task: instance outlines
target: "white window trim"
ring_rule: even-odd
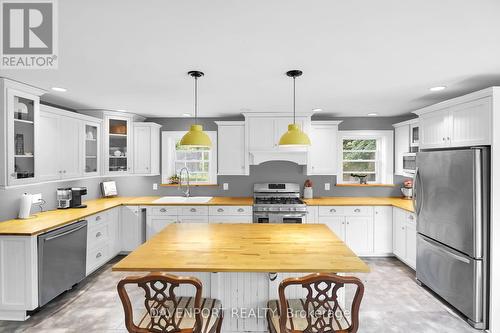
[[[182,138],[186,131],[162,131],[162,140],[161,157],[162,161],[161,165],[162,175],[162,184],[169,184],[169,177],[173,175],[175,171],[175,159],[174,154],[176,142]],[[210,138],[211,139],[212,145],[209,161],[210,168],[209,173],[209,184],[217,184],[217,131],[205,131]]]
[[[338,163],[338,170],[337,183],[342,184],[351,183],[343,181],[343,158],[342,154],[343,148],[343,139],[376,139],[381,143],[377,148],[377,153],[380,157],[379,159],[380,163],[378,167],[380,171],[380,180],[376,183],[387,184],[394,184],[393,176],[394,162],[393,164],[394,149],[393,130],[354,130],[350,131],[339,131],[338,138],[338,150],[339,154]]]

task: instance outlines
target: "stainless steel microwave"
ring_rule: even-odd
[[[416,153],[404,153],[402,159],[403,157],[403,172],[412,174],[415,173],[416,167],[417,167],[416,158]]]

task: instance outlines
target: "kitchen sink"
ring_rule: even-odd
[[[186,203],[201,204],[209,202],[213,197],[209,196],[197,196],[193,197],[173,196],[164,196],[152,202],[155,203],[163,203],[167,204],[172,203],[177,203],[181,204]]]

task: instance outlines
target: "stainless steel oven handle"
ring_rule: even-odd
[[[86,224],[83,225],[77,228],[73,229],[70,230],[54,236],[50,237],[44,239],[45,242],[48,241],[64,236],[75,232],[87,226],[86,225]]]

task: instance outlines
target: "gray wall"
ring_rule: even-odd
[[[295,182],[302,185],[306,179],[311,179],[314,184],[314,196],[400,196],[399,186],[393,187],[354,188],[350,187],[335,187],[336,176],[306,176],[303,167],[290,162],[280,161],[273,161],[254,166],[250,166],[250,176],[218,176],[218,186],[210,187],[194,187],[191,195],[236,196],[252,196],[252,184],[260,182]],[[56,205],[56,188],[61,187],[84,186],[88,187],[88,194],[84,199],[94,199],[100,196],[99,184],[103,179],[116,181],[119,193],[123,196],[166,195],[179,195],[180,193],[176,187],[161,187],[156,192],[152,188],[154,183],[161,184],[161,177],[128,176],[130,177],[100,178],[68,182],[57,182],[40,185],[33,185],[0,191],[0,221],[16,217],[19,205],[19,199],[24,192],[35,193],[42,193],[43,198],[47,201],[46,209],[54,209]],[[409,119],[411,117],[341,118],[314,117],[313,120],[343,120],[340,126],[340,130],[364,130],[368,129],[381,130],[391,130],[393,123]],[[182,118],[154,118],[146,120],[156,122],[162,125],[162,130],[186,130],[192,122],[192,119]],[[217,130],[214,120],[222,120],[212,118],[201,118],[200,122],[206,130]],[[331,183],[331,191],[324,191],[324,183]],[[396,176],[395,182],[398,186],[405,178]],[[229,191],[222,191],[222,183],[228,183]],[[225,118],[223,120],[243,120],[242,116],[241,117]]]

